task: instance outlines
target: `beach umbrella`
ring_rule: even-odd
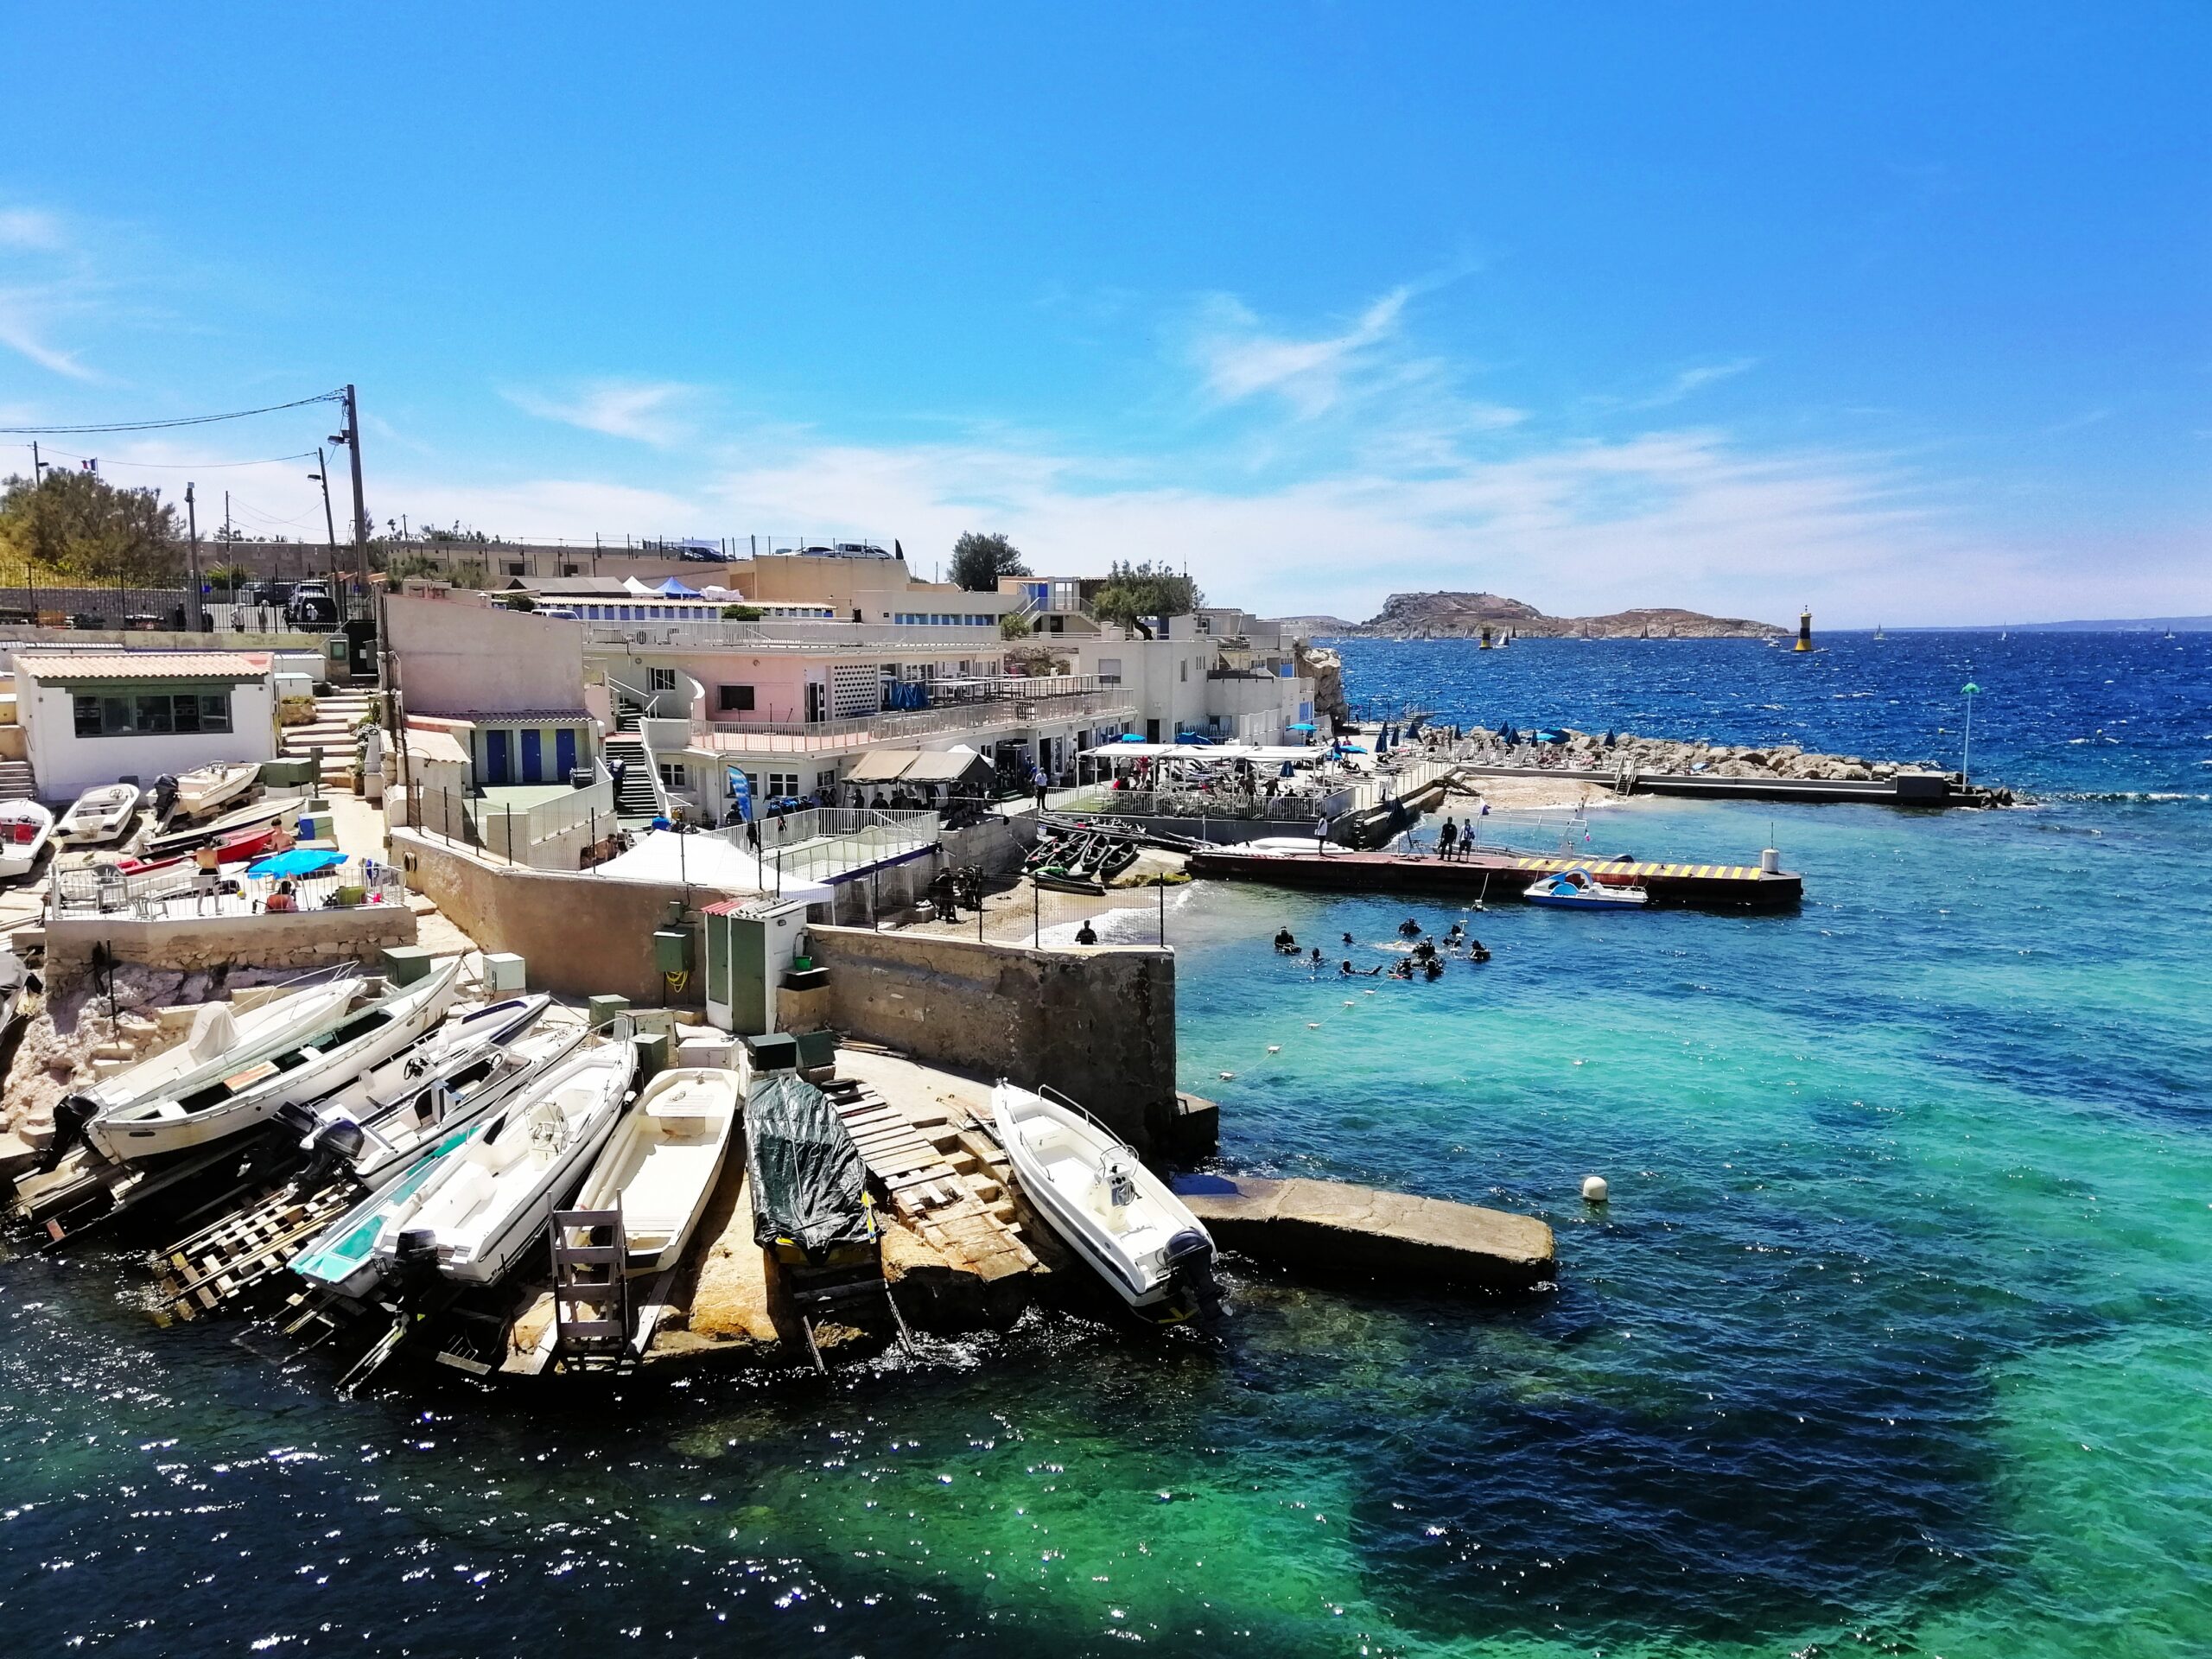
[[[347,855],[342,852],[328,849],[296,849],[259,861],[249,866],[245,873],[250,877],[296,878],[315,874],[345,862]]]

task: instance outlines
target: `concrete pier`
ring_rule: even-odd
[[[1340,1182],[1201,1174],[1177,1178],[1173,1189],[1223,1247],[1283,1267],[1395,1280],[1413,1289],[1438,1285],[1491,1292],[1526,1293],[1552,1281],[1556,1269],[1554,1239],[1549,1225],[1529,1217]]]

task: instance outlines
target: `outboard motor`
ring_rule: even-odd
[[[435,1276],[437,1260],[437,1242],[435,1230],[428,1228],[410,1228],[401,1230],[395,1243],[395,1266],[392,1276],[395,1288],[404,1294]]]
[[[1215,1249],[1208,1236],[1194,1228],[1177,1231],[1164,1249],[1163,1258],[1175,1281],[1192,1295],[1199,1311],[1210,1319],[1224,1317],[1220,1289],[1213,1272]]]
[[[340,1116],[323,1122],[307,1139],[308,1159],[299,1181],[302,1188],[320,1186],[337,1174],[351,1172],[367,1141],[366,1131],[352,1117]]]
[[[55,1169],[65,1154],[84,1137],[85,1126],[99,1112],[99,1103],[83,1094],[74,1093],[63,1096],[53,1108],[54,1135],[41,1157],[40,1168],[46,1173]]]
[[[152,791],[153,817],[157,824],[168,817],[175,804],[179,791],[178,779],[172,774],[161,774],[155,779]]]

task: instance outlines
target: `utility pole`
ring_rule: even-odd
[[[42,482],[42,461],[40,453],[40,446],[35,439],[31,444],[34,453],[34,478],[35,488]]]
[[[188,578],[189,591],[188,625],[195,632],[200,631],[202,620],[200,569],[196,521],[195,490],[193,483],[188,482],[185,497],[188,507]]]
[[[335,547],[334,529],[327,480],[327,466],[323,446],[317,446],[318,472],[311,476],[321,484],[326,516],[327,542],[328,555],[328,569],[334,579],[337,556]]]
[[[356,551],[359,584],[365,598],[370,588],[369,523],[365,506],[360,452],[359,427],[355,387],[350,383],[344,389],[345,432],[342,438],[348,449],[353,491],[353,537]]]

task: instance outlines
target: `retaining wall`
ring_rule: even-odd
[[[1039,949],[934,935],[877,932],[810,924],[807,935],[817,963],[829,969],[830,1023],[849,1036],[881,1044],[921,1060],[1030,1086],[1048,1083],[1090,1110],[1141,1150],[1166,1131],[1176,1111],[1174,961],[1172,951],[1147,946]]]
[[[654,962],[652,934],[666,925],[671,900],[692,906],[731,895],[711,887],[623,880],[501,864],[410,828],[391,831],[392,853],[411,889],[425,893],[452,923],[485,950],[518,953],[524,958],[529,988],[568,995],[620,995],[642,1006],[701,1006],[704,978],[695,945],[694,968],[682,990],[671,992]]]
[[[417,935],[416,917],[403,904],[287,913],[143,920],[120,915],[50,917],[45,924],[47,974],[54,983],[67,983],[87,973],[94,946],[105,943],[117,961],[175,971],[194,971],[233,964],[307,969],[346,961],[373,963],[385,946],[415,944]]]

